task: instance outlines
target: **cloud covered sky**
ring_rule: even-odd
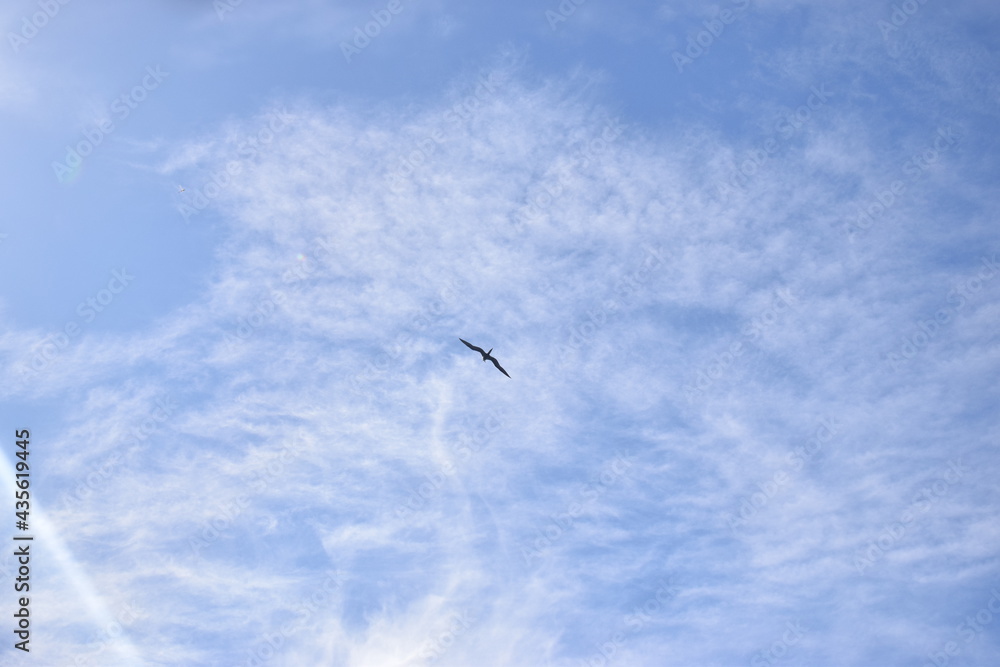
[[[771,665],[991,665],[1000,658],[998,401],[1000,286],[997,177],[1000,11],[991,3],[754,0],[654,3],[299,2],[162,2],[143,4],[14,2],[2,10],[7,42],[0,57],[0,107],[4,128],[0,375],[3,381],[4,495],[14,498],[15,429],[32,430],[32,660],[54,665]],[[0,558],[4,609],[15,607],[13,551]],[[509,380],[457,339],[493,350]],[[0,664],[21,664],[8,630]]]

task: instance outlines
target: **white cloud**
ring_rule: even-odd
[[[130,600],[145,613],[126,629],[139,654],[151,664],[214,664],[274,652],[270,664],[463,664],[580,664],[621,631],[620,664],[729,664],[767,650],[799,618],[809,630],[788,658],[837,662],[865,619],[888,623],[887,599],[896,623],[885,636],[862,638],[847,662],[919,659],[914,637],[948,630],[957,619],[931,620],[932,602],[910,603],[899,581],[917,573],[944,588],[968,585],[989,544],[971,531],[997,501],[985,480],[993,469],[989,373],[998,363],[991,337],[1000,281],[985,281],[949,326],[898,371],[887,372],[886,355],[948,296],[951,283],[974,276],[991,232],[963,226],[966,243],[943,253],[918,238],[936,225],[929,208],[954,195],[990,211],[996,195],[972,179],[965,140],[865,234],[851,240],[842,225],[929,135],[921,125],[896,128],[849,105],[870,90],[844,76],[830,81],[836,95],[721,202],[716,190],[769,135],[780,102],[757,105],[757,132],[734,142],[707,125],[657,133],[617,119],[617,112],[576,98],[585,79],[536,81],[516,54],[501,61],[492,80],[471,74],[434,99],[408,110],[289,104],[287,126],[262,140],[271,109],[181,146],[159,166],[168,175],[192,169],[190,192],[205,196],[210,178],[235,160],[241,168],[204,200],[224,220],[226,238],[201,298],[141,333],[83,333],[20,388],[40,400],[73,399],[47,443],[53,478],[40,487],[52,497],[96,470],[100,491],[52,509],[51,517],[78,566],[110,601]],[[866,576],[853,563],[953,456],[973,468],[888,546]],[[790,476],[743,529],[731,530],[726,517],[756,493],[829,416],[842,430]],[[11,380],[43,333],[7,331],[2,338]],[[628,616],[667,580],[678,590],[634,631]],[[83,632],[39,648],[49,660],[65,660],[89,650]],[[491,349],[512,376],[509,380],[458,342],[459,336]],[[795,101],[824,81],[801,74],[787,84]],[[53,627],[69,626],[82,613],[78,601],[53,614]],[[178,405],[161,419],[151,417],[164,396]],[[625,472],[608,473],[621,452],[630,458]],[[775,308],[778,289],[792,295],[792,307]]]

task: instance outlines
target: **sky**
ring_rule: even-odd
[[[0,665],[143,666],[658,666],[1000,665],[1000,470],[997,378],[1000,374],[1000,6],[986,0],[816,0],[458,2],[454,0],[149,1],[14,0],[0,8],[5,43],[0,49],[0,197],[0,479],[8,520],[0,562]],[[15,646],[17,536],[30,535],[29,654]],[[30,470],[28,528],[15,527],[17,463]],[[492,350],[509,379],[458,339]]]

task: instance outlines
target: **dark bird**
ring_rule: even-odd
[[[492,348],[487,352],[480,348],[460,338],[460,341],[464,343],[469,348],[478,352],[482,355],[484,361],[491,361],[497,369],[510,379],[509,374],[503,369],[495,358],[491,356]]]

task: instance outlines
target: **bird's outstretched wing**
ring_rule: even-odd
[[[495,358],[490,357],[490,359],[499,371],[509,378],[510,377],[508,373],[502,368]]]
[[[460,338],[460,341],[464,343],[468,347],[476,351],[485,356],[486,352],[482,349]]]

